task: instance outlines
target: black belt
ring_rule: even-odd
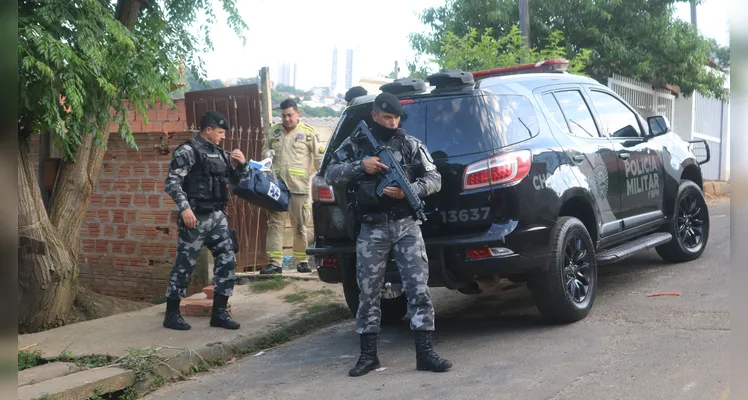
[[[360,218],[362,223],[381,223],[389,221],[393,221],[402,219],[413,216],[410,210],[397,209],[383,212],[369,212],[362,214]]]
[[[193,212],[197,214],[205,214],[214,212],[219,211],[225,211],[225,204],[197,204],[192,206]]]

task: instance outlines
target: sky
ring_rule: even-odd
[[[212,36],[215,51],[203,56],[208,79],[226,79],[257,76],[258,70],[264,66],[270,67],[271,79],[277,82],[279,65],[283,62],[297,63],[296,86],[302,90],[317,86],[326,87],[330,85],[333,47],[338,46],[338,83],[343,84],[346,49],[354,49],[353,82],[357,82],[361,76],[372,77],[393,72],[395,60],[399,62],[401,72],[407,72],[407,62],[415,55],[409,44],[408,36],[412,32],[422,32],[427,29],[419,20],[417,14],[427,8],[443,4],[445,0],[379,0],[375,2],[358,0],[328,0],[320,1],[298,0],[273,1],[269,0],[238,0],[238,9],[248,26],[246,47],[226,23],[216,23]],[[729,45],[729,0],[706,0],[697,9],[697,23],[702,34],[713,38],[722,45]],[[690,7],[688,3],[679,3],[675,16],[690,22]],[[226,15],[220,10],[216,10],[216,16]]]

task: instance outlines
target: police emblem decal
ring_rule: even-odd
[[[305,136],[304,134],[299,134],[296,136],[296,140],[303,140]]]

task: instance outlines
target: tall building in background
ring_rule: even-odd
[[[278,83],[288,86],[295,87],[296,85],[296,76],[297,64],[295,63],[292,64],[287,62],[282,62],[284,63],[279,64],[278,73]]]
[[[333,51],[332,62],[332,70],[331,79],[330,90],[333,91],[337,88],[338,66],[338,51],[337,46],[335,46]]]
[[[290,85],[293,86],[294,88],[298,87],[296,86],[297,80],[297,71],[298,71],[297,67],[297,63],[294,63],[293,66],[292,84]]]
[[[348,49],[346,52],[346,65],[345,86],[346,91],[352,87],[353,73],[353,49]]]

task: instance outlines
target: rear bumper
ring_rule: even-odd
[[[502,224],[494,224],[485,234],[469,236],[455,236],[444,238],[425,238],[429,262],[430,275],[429,286],[444,286],[455,289],[457,284],[472,281],[478,276],[501,276],[536,273],[543,270],[547,264],[550,227],[528,227],[517,229],[518,224],[515,220]],[[345,274],[342,270],[346,268],[355,268],[355,246],[351,244],[346,246],[318,246],[307,249],[307,254],[317,258],[318,274],[321,280],[327,283],[339,283],[343,281]],[[508,254],[482,259],[471,259],[466,256],[467,250],[486,247],[503,249]],[[388,268],[387,280],[391,282],[399,282],[399,275],[396,268]],[[334,258],[335,262],[322,267],[321,259]]]

